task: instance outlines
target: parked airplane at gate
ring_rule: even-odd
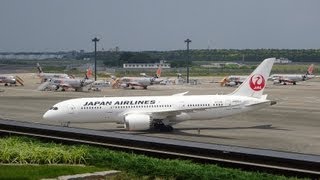
[[[114,81],[112,84],[113,89],[114,88],[120,88],[118,87],[127,88],[135,89],[136,86],[141,87],[144,89],[147,89],[147,85],[148,86],[155,84],[160,84],[161,81],[163,81],[163,79],[160,79],[162,67],[162,65],[160,65],[156,72],[155,76],[153,77],[147,77],[143,72],[143,77],[130,77],[114,78],[113,77]]]
[[[103,123],[108,122],[123,123],[126,130],[147,130],[152,128],[161,129],[172,130],[171,125],[184,121],[191,120],[206,120],[228,116],[244,112],[256,110],[276,103],[267,100],[267,95],[263,95],[263,91],[266,86],[266,81],[270,73],[275,58],[270,58],[263,61],[253,72],[233,93],[226,95],[197,95],[183,96],[188,92],[167,96],[147,96],[125,97],[108,97],[86,98],[80,98],[67,100],[56,104],[43,115],[43,119],[54,122],[58,122],[63,124],[76,123]]]
[[[14,85],[19,84],[23,86],[24,84],[23,85],[24,81],[18,76],[10,75],[0,75],[0,83],[4,83],[5,86],[12,85]]]
[[[62,73],[44,73],[42,69],[42,68],[38,62],[37,64],[38,73],[37,75],[40,79],[41,77],[41,82],[45,82],[50,79],[54,78],[58,78],[69,79],[74,78],[69,76],[69,75]]]
[[[314,66],[315,65],[311,64],[308,69],[306,73],[307,74],[274,74],[269,77],[269,80],[271,80],[275,83],[273,84],[281,84],[286,85],[288,83],[293,83],[291,84],[296,85],[297,82],[301,81],[305,81],[311,79],[315,77],[315,75],[313,75]]]
[[[66,91],[64,90],[71,88],[76,90],[74,91],[83,91],[84,87],[85,87],[93,83],[95,81],[91,79],[88,79],[91,77],[92,73],[91,69],[88,69],[86,74],[85,77],[86,78],[81,79],[77,78],[73,79],[63,78],[54,78],[50,79],[43,83],[38,87],[38,90],[48,90],[46,89],[53,90],[58,90],[61,88],[62,91]]]
[[[248,76],[242,76],[233,75],[225,77],[220,81],[220,85],[223,86],[237,86],[241,84],[245,81]]]

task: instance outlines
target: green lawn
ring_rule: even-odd
[[[79,174],[93,172],[102,171],[106,171],[106,168],[101,168],[90,166],[83,166],[61,165],[0,165],[0,179],[24,179],[24,180],[28,179],[33,180],[45,178],[53,178],[64,175]]]
[[[23,164],[34,163],[41,164],[41,166],[33,166],[29,165],[21,166],[0,166],[0,179],[14,179],[18,178],[27,179],[36,179],[44,177],[55,177],[64,174],[70,174],[104,170],[107,169],[118,170],[124,172],[119,176],[114,179],[152,179],[156,178],[171,179],[244,179],[242,180],[253,179],[261,180],[264,179],[296,179],[264,173],[243,171],[236,169],[224,168],[211,164],[199,164],[184,160],[159,159],[131,153],[120,152],[107,149],[82,145],[66,145],[51,143],[47,143],[31,138],[21,137],[0,138],[0,163],[12,163]],[[69,167],[65,166],[46,165],[49,164],[60,164],[84,164],[89,167],[73,166]]]

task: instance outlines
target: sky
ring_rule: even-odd
[[[98,50],[107,50],[117,47],[124,51],[144,51],[155,50],[160,51],[186,49],[186,45],[183,41],[188,38],[192,40],[190,49],[255,49],[259,48],[302,49],[315,49],[320,48],[320,0],[270,0],[266,1],[258,0],[0,0],[0,52],[48,52],[78,50],[92,51],[94,46],[91,40],[95,37],[99,37]]]

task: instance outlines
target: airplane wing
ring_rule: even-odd
[[[186,92],[174,94],[171,96],[183,96],[189,92],[190,91],[186,91]]]
[[[287,77],[283,76],[280,76],[276,77],[272,80],[275,80],[283,82],[293,83],[294,81],[291,79]]]
[[[267,100],[259,103],[250,104],[246,105],[246,107],[251,106],[258,106],[262,107],[276,104],[276,101],[271,101]]]
[[[58,86],[65,88],[70,88],[71,87],[70,84],[64,83],[63,83]]]
[[[147,108],[143,111],[127,111],[122,114],[125,116],[131,114],[146,114],[151,116],[155,119],[165,119],[166,117],[179,115],[183,113],[189,113],[201,111],[205,111],[211,109],[217,108],[221,108],[221,105],[220,107],[216,106],[211,106],[209,107],[193,107],[189,109],[169,109],[171,110],[165,109],[149,109]],[[238,107],[241,104],[236,104],[238,105],[228,106],[230,108]]]
[[[282,82],[286,82],[291,83],[296,82],[291,79],[287,78],[282,78],[280,79]]]
[[[124,83],[130,86],[141,86],[143,85],[137,82],[133,82],[135,81],[126,83]]]

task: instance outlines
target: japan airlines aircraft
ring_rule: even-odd
[[[223,86],[237,86],[241,84],[245,81],[248,76],[244,76],[230,75],[232,76],[228,76],[224,78],[220,81],[220,85]]]
[[[17,83],[23,86],[24,84],[23,85],[24,81],[18,76],[8,75],[0,75],[0,83],[4,83],[5,86],[12,85],[16,85]]]
[[[173,130],[170,125],[189,120],[208,120],[232,115],[245,112],[252,111],[271,105],[276,104],[266,99],[268,95],[263,95],[263,91],[266,86],[266,81],[269,75],[274,62],[275,58],[270,58],[263,61],[253,72],[233,93],[226,95],[196,95],[184,96],[188,92],[167,96],[147,96],[125,97],[108,97],[86,98],[80,98],[67,100],[56,104],[43,115],[43,119],[49,121],[62,123],[67,125],[70,123],[103,123],[108,122],[123,123],[126,130],[149,130],[147,129]]]
[[[147,85],[148,86],[155,84],[160,84],[161,81],[163,81],[163,79],[160,79],[162,66],[160,65],[156,72],[155,76],[154,77],[150,77],[146,76],[143,72],[143,77],[130,77],[114,78],[114,82],[112,83],[112,87],[115,88],[119,88],[119,87],[135,89],[136,86],[141,87],[144,89],[147,89]]]
[[[42,69],[42,68],[38,62],[37,64],[38,73],[37,75],[40,79],[41,77],[41,82],[45,82],[50,79],[55,78],[60,78],[67,79],[74,78],[69,76],[69,75],[62,73],[44,73]]]
[[[313,74],[314,65],[312,64],[311,64],[308,69],[306,73],[307,74],[274,74],[269,77],[269,80],[271,80],[275,83],[273,84],[281,84],[286,85],[288,83],[293,83],[291,84],[296,85],[296,82],[303,81],[305,81],[311,79],[315,77]]]

